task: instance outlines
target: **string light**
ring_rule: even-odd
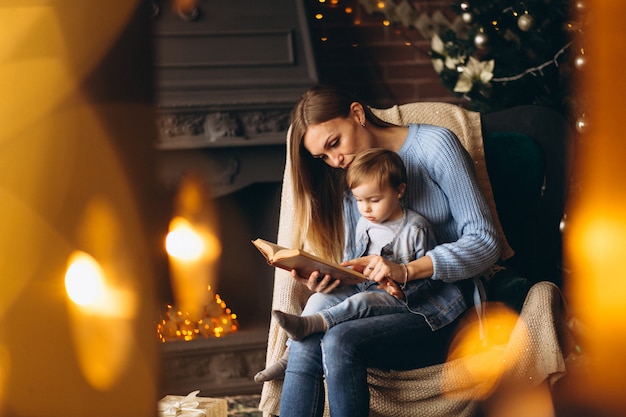
[[[394,34],[404,47],[411,47],[425,56],[433,58],[433,52],[430,45],[415,37],[415,29],[426,39],[432,39],[433,35],[450,30],[462,34],[462,29],[479,22],[481,17],[487,17],[480,10],[472,8],[469,1],[460,1],[460,14],[452,19],[437,11],[430,15],[426,12],[420,12],[412,2],[396,2],[381,0],[358,0],[359,5],[355,8],[348,6],[343,8],[344,13],[352,16],[352,22],[355,27],[363,24],[360,14],[363,11],[370,15],[380,13],[384,16],[379,22],[385,29],[394,25]],[[515,38],[515,28],[527,33],[533,30],[541,30],[542,18],[539,11],[530,9],[521,1],[515,5],[498,10],[486,22],[487,27],[481,29],[473,39],[474,43],[470,48],[476,47],[478,56],[485,56],[495,44],[499,36],[507,36],[509,22],[516,26],[510,34]],[[545,62],[526,68],[517,68],[512,66],[508,73],[491,79],[489,82],[501,88],[507,83],[512,83],[528,76],[541,77],[552,74],[548,69],[552,66],[558,67],[564,63],[564,58],[574,42],[566,39],[563,46],[552,56],[544,57]],[[577,46],[571,64],[579,71],[590,65],[589,60],[582,46]],[[568,21],[561,26],[572,35],[580,35],[583,31],[584,22]],[[588,122],[582,115],[577,121],[576,129],[580,132],[587,130]],[[579,0],[574,3],[574,11],[582,12],[584,8],[584,1]],[[331,7],[331,4],[339,4],[339,1],[318,0],[321,4],[326,3],[325,7]],[[319,38],[322,43],[330,40],[325,34]],[[456,65],[457,72],[461,75],[464,65]],[[321,12],[314,16],[319,21],[324,17]],[[501,63],[500,74],[506,67],[505,63]],[[359,43],[351,42],[353,48],[359,47]],[[478,97],[477,104],[482,100]]]
[[[161,319],[157,325],[157,335],[160,341],[164,343],[171,340],[180,340],[189,341],[199,337],[209,338],[210,337],[220,337],[226,334],[237,331],[239,327],[237,315],[229,308],[219,294],[215,294],[214,303],[207,305],[203,316],[197,320],[191,320],[187,313],[179,310],[174,306],[170,304],[166,305],[166,310]]]
[[[560,55],[564,54],[567,49],[571,46],[572,42],[573,41],[569,41],[564,47],[559,50],[551,60],[545,62],[538,66],[526,69],[526,70],[518,74],[512,76],[506,77],[493,78],[491,81],[494,82],[505,82],[514,81],[520,79],[526,75],[530,74],[534,74],[538,72],[541,74],[543,69],[553,64],[558,67],[558,59]]]

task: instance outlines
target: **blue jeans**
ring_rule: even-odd
[[[304,316],[314,314],[318,312],[323,316],[329,328],[346,321],[377,315],[389,314],[408,311],[405,302],[399,300],[390,295],[384,290],[378,288],[375,282],[364,283],[342,287],[334,291],[330,294],[314,293],[308,300],[302,314]]]
[[[369,317],[338,324],[324,333],[314,334],[298,342],[292,341],[290,345],[290,354],[283,386],[280,411],[280,417],[318,417],[323,415],[325,397],[323,383],[324,375],[328,388],[330,412],[333,417],[367,417],[369,413],[369,392],[367,382],[367,368],[403,370],[420,368],[444,361],[455,322],[433,332],[422,316],[405,311],[400,313]],[[333,297],[324,297],[326,302],[332,302]]]

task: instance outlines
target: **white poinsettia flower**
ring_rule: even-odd
[[[464,58],[465,57],[455,57],[447,56],[445,60],[445,67],[452,70],[456,70],[459,65],[463,62]]]
[[[444,58],[442,63],[446,66],[444,67],[451,70],[456,70],[459,65],[465,60],[465,56],[451,56],[446,52],[445,48],[445,44],[439,36],[435,34],[431,40],[431,49],[438,54],[443,56]],[[436,71],[439,73],[443,70],[443,68],[439,69],[440,62],[433,62]],[[438,60],[441,61],[441,59]]]
[[[495,65],[494,60],[484,61],[478,61],[475,57],[470,57],[467,65],[463,67],[454,89],[454,92],[462,93],[466,93],[472,90],[473,85],[478,82],[484,84],[488,84],[493,77],[493,72]]]
[[[431,42],[431,49],[439,54],[444,55],[444,44],[441,38],[436,34],[432,37]]]

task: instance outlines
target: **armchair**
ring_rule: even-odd
[[[506,264],[520,269],[534,285],[526,294],[521,294],[520,316],[507,341],[496,347],[502,354],[503,361],[520,356],[520,360],[501,375],[499,383],[523,380],[526,385],[552,384],[566,372],[564,357],[571,342],[565,327],[566,311],[559,288],[553,282],[559,283],[560,249],[559,223],[562,216],[564,201],[567,129],[561,119],[543,109],[527,107],[484,116],[447,103],[413,103],[384,109],[372,109],[380,118],[396,124],[423,123],[445,126],[455,132],[474,160],[479,184],[489,204],[497,224],[503,249],[502,258]],[[393,371],[369,370],[371,416],[407,417],[426,416],[470,417],[479,414],[482,399],[476,396],[485,382],[470,373],[460,359],[447,363],[409,371]],[[310,293],[307,288],[296,283],[285,271],[276,270],[272,308],[299,315]],[[278,244],[292,247],[291,232],[294,228],[292,212],[290,162],[287,157],[282,193],[278,237]],[[282,380],[264,383],[260,408],[266,416],[279,415]],[[273,363],[282,356],[287,338],[282,329],[272,320],[269,330],[267,364]],[[499,294],[520,290],[503,282],[494,284],[493,292]],[[528,150],[522,155],[512,150],[514,145]]]

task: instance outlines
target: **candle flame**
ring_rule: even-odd
[[[168,254],[181,260],[191,261],[200,259],[206,251],[202,236],[195,231],[188,220],[182,217],[176,217],[171,221],[170,230],[166,238],[166,249]]]

